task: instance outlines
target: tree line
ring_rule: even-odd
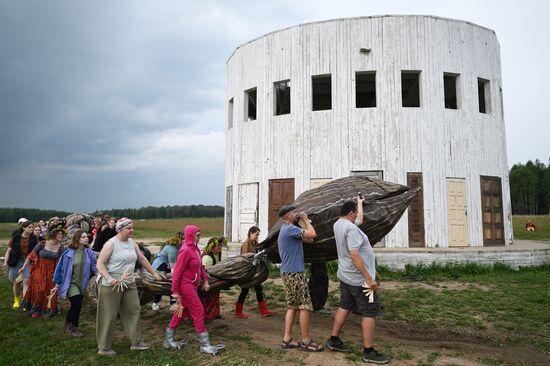
[[[536,159],[534,163],[530,160],[525,164],[518,163],[513,165],[509,172],[511,201],[512,205],[512,213],[520,215],[543,215],[550,214],[550,158],[548,166]]]
[[[46,220],[50,218],[55,216],[60,217],[64,217],[70,214],[69,212],[56,210],[52,210],[31,208],[0,208],[0,222],[17,222],[21,218],[25,218],[31,221],[36,222],[40,220]]]
[[[225,209],[221,206],[209,205],[193,205],[177,206],[163,206],[159,207],[153,206],[144,207],[136,209],[131,208],[103,210],[90,213],[93,216],[102,216],[106,214],[117,218],[124,217],[135,219],[170,219],[196,217],[223,217]],[[62,217],[68,216],[71,212],[31,208],[18,208],[0,207],[0,222],[16,222],[23,217],[36,223],[39,219],[47,220],[53,216]]]
[[[144,207],[137,209],[128,208],[124,209],[115,209],[99,211],[96,211],[90,214],[96,216],[107,214],[118,218],[123,217],[127,217],[133,219],[171,219],[197,217],[223,217],[224,213],[224,207],[215,205],[190,205],[182,206],[177,205],[173,206],[160,206],[162,207],[150,206]]]

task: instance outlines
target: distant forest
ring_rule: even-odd
[[[222,206],[199,205],[189,205],[187,206],[164,206],[158,207],[150,206],[137,209],[128,208],[124,209],[116,209],[97,211],[90,213],[93,216],[108,214],[117,218],[124,217],[135,219],[167,219],[197,217],[223,217],[224,209]],[[20,208],[0,208],[0,222],[17,222],[19,218],[23,217],[35,222],[41,219],[46,220],[54,216],[60,217],[64,217],[72,213],[64,211]]]
[[[525,164],[514,164],[510,170],[509,174],[512,209],[513,214],[524,215],[545,215],[550,214],[550,160],[548,166],[537,159],[535,162],[529,161]]]
[[[94,216],[107,214],[118,218],[123,217],[127,217],[133,219],[171,219],[178,218],[201,217],[223,217],[224,213],[224,207],[220,206],[200,205],[190,205],[186,206],[163,206],[159,207],[151,206],[134,209],[129,208],[125,209],[117,209],[97,211],[90,214]]]

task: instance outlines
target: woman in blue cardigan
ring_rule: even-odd
[[[78,323],[82,305],[82,301],[91,276],[97,273],[96,262],[96,255],[88,246],[88,236],[86,232],[82,230],[77,230],[73,235],[69,248],[64,251],[58,263],[54,276],[55,289],[59,297],[69,299],[71,305],[65,321],[65,329],[74,337],[82,336],[78,329]]]

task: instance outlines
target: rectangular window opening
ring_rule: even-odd
[[[459,74],[444,73],[443,77],[444,83],[444,104],[446,109],[458,109],[458,98],[457,87],[458,83],[457,82]]]
[[[479,112],[482,113],[486,114],[490,113],[490,87],[489,80],[478,78],[478,90],[479,108]]]
[[[355,77],[356,85],[356,108],[372,108],[376,107],[376,71],[370,72],[356,72],[356,79]]]
[[[256,87],[251,89],[245,91],[245,121],[252,121],[256,120],[257,116],[257,111],[256,107],[257,103],[257,91]]]
[[[233,98],[231,98],[228,103],[228,129],[231,129],[233,126]]]
[[[402,100],[402,107],[420,107],[420,71],[402,71],[401,74]]]
[[[291,92],[291,87],[290,80],[286,80],[284,81],[274,82],[275,107],[275,115],[279,115],[290,114],[290,110],[291,106],[290,102]]]
[[[332,100],[331,79],[331,75],[326,75],[312,76],[312,111],[328,110],[332,109]]]

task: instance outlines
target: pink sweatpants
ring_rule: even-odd
[[[195,326],[195,330],[199,333],[208,331],[207,330],[204,324],[204,308],[202,303],[199,298],[196,287],[190,284],[182,284],[180,288],[180,301],[182,305],[188,309]],[[180,317],[174,314],[169,324],[170,328],[174,329],[178,327],[182,320]]]

